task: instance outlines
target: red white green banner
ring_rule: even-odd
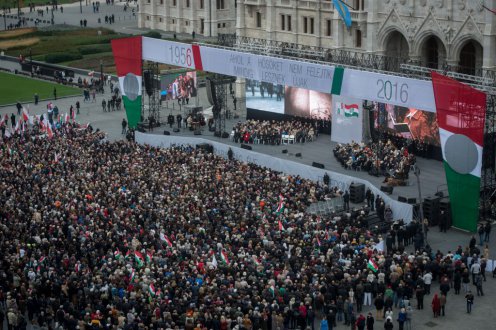
[[[136,128],[141,119],[142,95],[142,36],[119,39],[115,39],[111,41],[113,53],[115,61],[117,73],[119,78],[119,83],[123,98],[123,102],[127,117],[128,125],[131,128]]]
[[[479,213],[480,179],[481,175],[486,107],[486,96],[483,92],[432,71],[432,78],[442,150],[445,170],[447,180],[452,212],[453,226],[473,232],[476,232]]]

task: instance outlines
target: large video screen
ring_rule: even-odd
[[[284,114],[284,86],[280,85],[275,85],[271,83],[262,82],[254,80],[247,79],[245,87],[246,89],[246,107],[249,108],[272,112],[282,114]]]
[[[409,139],[419,139],[430,145],[440,146],[439,132],[435,113],[412,108],[408,108],[389,104],[375,103],[375,120],[374,124],[376,128],[387,127],[388,130]]]
[[[332,112],[332,95],[330,94],[318,92],[310,90],[286,86],[285,91],[285,114],[294,116],[309,117],[316,119],[331,120]]]
[[[196,71],[189,71],[187,72],[177,73],[162,75],[161,78],[161,97],[163,101],[166,101],[180,99],[186,99],[196,97],[197,93],[197,82]]]

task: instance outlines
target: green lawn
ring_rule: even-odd
[[[17,101],[26,102],[34,102],[34,93],[38,93],[40,100],[44,99],[53,98],[53,91],[55,86],[57,93],[57,97],[73,95],[79,95],[82,93],[79,89],[62,85],[29,78],[22,76],[1,72],[0,73],[0,105],[17,103]]]

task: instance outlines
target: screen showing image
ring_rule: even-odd
[[[332,95],[330,94],[318,92],[310,90],[292,87],[287,86],[285,90],[285,114],[290,115],[304,117],[310,117],[316,119],[330,120],[332,115]]]
[[[284,87],[281,85],[276,85],[269,83],[261,82],[247,79],[245,89],[246,87],[246,107],[254,109],[284,114]]]
[[[195,97],[197,94],[197,80],[195,71],[191,71],[187,72],[161,75],[161,96],[162,100],[169,101],[167,100],[185,99]]]
[[[400,135],[405,138],[422,140],[426,143],[431,145],[440,146],[439,132],[435,113],[420,110],[413,108],[408,108],[389,104],[375,103],[375,110],[374,124],[376,128],[385,127],[391,132]]]

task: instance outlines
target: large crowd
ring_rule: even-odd
[[[367,225],[366,218],[369,208],[339,215],[316,216],[305,212],[310,204],[326,198],[340,198],[341,192],[323,185],[257,166],[219,157],[191,147],[160,149],[125,141],[107,142],[104,133],[72,123],[63,123],[49,136],[36,121],[33,126],[12,136],[3,136],[0,167],[0,325],[7,318],[10,329],[24,329],[28,323],[47,329],[305,329],[320,324],[320,329],[329,329],[340,323],[370,329],[381,320],[387,329],[394,323],[401,329],[412,322],[415,307],[423,310],[423,301],[432,293],[433,316],[444,315],[448,292],[453,286],[456,296],[463,287],[468,313],[476,293],[481,296],[488,250],[477,247],[475,236],[467,247],[443,254],[417,244],[423,227],[414,221],[407,226],[395,220],[385,238],[387,253],[380,246],[380,233]],[[408,253],[404,247],[413,242],[416,252]],[[373,306],[375,312],[363,313],[363,306]],[[489,241],[489,235],[480,237],[481,243]],[[432,284],[439,280],[439,292]]]
[[[415,156],[409,152],[406,147],[398,148],[388,139],[386,143],[381,141],[369,144],[353,142],[346,144],[338,144],[333,150],[334,155],[344,168],[365,171],[372,175],[378,176],[380,175],[403,181],[408,179],[410,170],[415,163]]]
[[[255,120],[253,119],[237,123],[233,128],[232,135],[235,142],[277,145],[284,143],[303,143],[315,140],[318,133],[318,129],[316,129],[312,123],[296,120],[281,121]]]

